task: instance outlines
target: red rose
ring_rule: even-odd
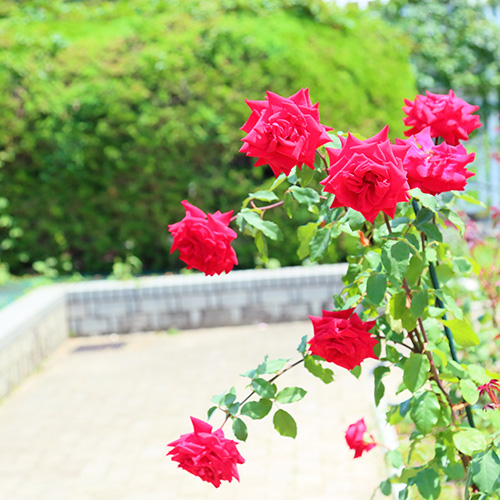
[[[180,259],[187,264],[188,269],[197,269],[208,275],[227,273],[232,270],[233,266],[238,263],[234,249],[230,246],[230,242],[236,238],[237,234],[228,227],[233,211],[222,213],[218,211],[213,214],[206,214],[201,210],[185,201],[181,202],[186,211],[186,216],[179,222],[169,225],[168,228],[174,238],[170,254],[178,249],[180,253]]]
[[[468,178],[476,174],[466,170],[466,165],[474,160],[474,153],[468,154],[462,145],[452,146],[444,142],[436,146],[431,139],[430,127],[427,127],[407,140],[396,140],[398,144],[406,144],[410,146],[403,163],[408,175],[408,181],[410,188],[419,188],[422,192],[434,195],[451,190],[464,190]]]
[[[314,334],[313,338],[309,341],[311,353],[337,365],[350,370],[359,365],[366,358],[378,359],[372,348],[379,342],[370,335],[369,330],[375,326],[375,321],[362,321],[353,309],[332,312],[322,311],[323,317],[309,316],[313,324]]]
[[[345,436],[346,441],[350,449],[353,449],[355,452],[354,458],[360,457],[364,451],[368,451],[375,447],[376,444],[372,435],[368,435],[372,442],[365,441],[365,435],[367,428],[363,418],[355,423],[350,425],[347,430]]]
[[[348,133],[347,139],[341,137],[342,149],[338,150],[327,148],[331,165],[328,171],[328,177],[321,182],[324,186],[324,191],[335,194],[335,198],[331,208],[340,207],[350,207],[362,213],[365,218],[372,223],[381,210],[391,217],[395,214],[397,202],[409,201],[407,176],[403,166],[403,160],[409,146],[392,145],[388,138],[388,125],[383,130],[373,137],[365,140],[360,140]]]
[[[332,129],[321,125],[317,103],[313,105],[309,96],[308,89],[300,89],[297,93],[288,98],[283,97],[271,92],[267,92],[266,100],[260,101],[246,101],[252,112],[248,120],[240,129],[249,134],[241,140],[245,143],[239,151],[251,157],[258,157],[255,167],[267,164],[271,167],[276,178],[283,171],[287,176],[295,165],[301,168],[303,163],[314,170],[315,153],[318,147],[331,141],[326,131]]]
[[[191,417],[194,428],[194,432],[182,435],[179,439],[167,445],[173,447],[166,456],[171,455],[173,461],[179,462],[179,467],[199,477],[204,481],[211,482],[217,489],[224,480],[231,482],[233,478],[239,480],[237,465],[246,462],[236,449],[237,442],[225,438],[221,428],[212,433],[212,426],[201,420]]]
[[[404,132],[406,136],[412,136],[429,126],[431,127],[431,137],[442,137],[445,142],[452,145],[458,145],[460,140],[467,140],[470,133],[475,129],[480,127],[479,116],[471,114],[480,108],[478,106],[474,106],[455,96],[453,90],[450,90],[448,95],[436,94],[426,91],[426,95],[417,95],[414,102],[405,98],[405,105],[402,109],[408,116],[403,120],[406,125],[412,128]]]

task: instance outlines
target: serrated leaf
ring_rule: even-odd
[[[252,388],[257,394],[263,398],[273,398],[276,393],[276,386],[261,378],[255,378],[251,384]]]
[[[276,430],[283,436],[295,438],[297,434],[297,428],[296,423],[292,416],[284,410],[280,409],[276,411],[273,417],[273,423]]]
[[[246,424],[239,418],[235,418],[233,421],[232,426],[233,432],[236,438],[241,441],[246,441],[246,440],[248,436],[248,432]]]
[[[411,286],[416,284],[423,271],[426,267],[426,264],[423,259],[416,255],[413,255],[410,260],[407,272],[405,276],[409,285]]]
[[[328,248],[330,242],[331,230],[328,226],[319,229],[316,233],[312,239],[310,243],[310,257],[312,261],[316,261],[322,258],[324,254]]]
[[[276,373],[284,367],[289,360],[289,359],[280,358],[275,360],[268,360],[266,356],[265,361],[259,365],[258,370],[258,374],[272,374]]]
[[[389,480],[385,480],[380,483],[379,487],[383,495],[384,494],[386,496],[390,496],[392,492],[392,488],[391,484]]]
[[[273,240],[278,240],[282,239],[282,233],[279,227],[274,222],[263,220],[257,213],[250,211],[245,211],[240,212],[240,213],[248,225],[262,232],[264,235]]]
[[[416,353],[412,353],[405,363],[404,368],[403,380],[406,386],[411,392],[415,392],[421,388],[427,380],[429,375],[430,365],[429,361],[425,355]]]
[[[304,365],[307,370],[313,375],[320,379],[326,384],[331,383],[334,379],[334,375],[332,370],[328,368],[325,368],[317,361],[311,356],[304,357]]]
[[[287,178],[286,174],[285,174],[282,172],[274,181],[270,188],[271,192],[284,182]]]
[[[372,274],[367,281],[366,290],[366,294],[367,298],[371,304],[376,305],[380,304],[384,297],[387,287],[387,279],[385,275],[381,274]]]
[[[309,336],[305,335],[301,338],[301,341],[298,347],[297,346],[297,351],[302,354],[305,354],[307,350],[307,341],[308,337]]]
[[[455,445],[458,450],[466,455],[471,456],[477,451],[481,451],[487,446],[487,442],[482,432],[476,429],[470,428],[472,429],[466,429],[453,434],[453,441]],[[500,473],[500,468],[497,472]]]
[[[431,431],[437,422],[440,414],[440,405],[437,396],[432,392],[426,391],[414,396],[411,401],[410,415],[418,430],[420,432],[425,435]]]
[[[403,262],[408,260],[410,255],[410,253],[408,245],[402,241],[397,241],[391,248],[391,254],[394,259],[398,262]]]
[[[442,323],[449,327],[457,344],[461,345],[463,347],[470,347],[474,346],[479,345],[479,339],[476,333],[475,333],[471,324],[467,319],[455,319],[451,320],[441,320]]]
[[[438,227],[434,224],[429,223],[425,223],[420,226],[420,230],[422,230],[427,237],[432,241],[436,241],[440,242],[444,241],[441,233]]]
[[[292,186],[290,189],[290,191],[299,204],[308,205],[318,203],[320,200],[319,194],[313,189],[304,187]]]
[[[304,165],[301,170],[299,176],[298,174],[299,181],[302,187],[305,187],[309,185],[312,181],[314,177],[314,169],[309,168]]]
[[[299,387],[286,387],[279,392],[276,397],[276,402],[284,404],[287,404],[301,400],[306,395],[307,391]]]
[[[255,235],[254,236],[254,240],[256,247],[263,262],[266,263],[268,260],[268,250],[267,243],[263,234],[261,231],[257,231]]]
[[[374,390],[375,406],[378,406],[385,392],[385,387],[382,381],[383,376],[390,371],[389,367],[384,366],[380,366],[374,369]]]
[[[462,379],[459,384],[461,392],[462,392],[462,396],[467,403],[474,405],[478,401],[479,397],[479,393],[477,389],[477,385],[473,381],[469,379]]]
[[[425,224],[431,222],[435,214],[432,210],[428,210],[430,209],[423,207],[419,212],[414,222],[415,227],[419,230],[422,230],[422,226]]]
[[[294,200],[290,192],[287,191],[284,196],[284,208],[289,218],[292,218],[293,216],[294,204]]]
[[[253,402],[248,402],[242,407],[240,412],[242,416],[247,416],[253,419],[261,419],[265,417],[270,411],[272,407],[272,402],[268,399],[260,399],[259,401]]]
[[[274,192],[265,190],[261,190],[254,193],[250,193],[249,196],[250,198],[268,202],[275,201],[279,199],[277,195]]]

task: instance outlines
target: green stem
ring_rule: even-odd
[[[453,335],[451,331],[448,326],[444,326],[444,332],[446,337],[449,344],[451,356],[454,361],[458,363],[458,359]],[[440,286],[435,267],[433,262],[429,262],[429,271],[433,287],[435,290],[439,290]],[[466,405],[466,412],[468,421],[470,426],[475,427],[472,413],[470,407]],[[420,208],[416,200],[412,197],[412,205],[416,216],[419,214]],[[440,298],[436,297],[436,306],[440,308],[444,309],[444,305]],[[442,316],[445,321],[447,317],[446,313]]]

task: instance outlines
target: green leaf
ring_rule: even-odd
[[[415,482],[417,486],[418,490],[424,499],[433,500],[438,500],[441,490],[439,474],[435,470],[428,468],[426,468],[419,471],[415,477]]]
[[[374,369],[374,391],[375,405],[378,406],[385,392],[385,387],[382,381],[383,376],[390,371],[390,368],[385,366],[379,366]]]
[[[426,207],[431,209],[434,210],[437,208],[437,201],[434,196],[426,193],[424,193],[417,188],[413,188],[415,189],[410,190],[410,194],[413,198],[414,197],[420,201],[423,207]]]
[[[299,175],[298,176],[300,184],[304,187],[309,185],[312,181],[314,177],[314,174],[315,170],[308,167],[304,165],[301,170]]]
[[[311,356],[304,357],[304,365],[307,370],[313,375],[320,379],[326,384],[331,383],[334,379],[333,371],[329,368],[325,368],[317,361]]]
[[[442,235],[437,225],[430,223],[425,223],[420,226],[420,228],[424,233],[431,241],[435,241],[442,242],[443,240]]]
[[[273,240],[282,240],[282,234],[280,228],[274,223],[270,221],[266,221],[262,219],[257,213],[250,211],[243,210],[240,214],[241,214],[245,221],[249,226],[253,227],[258,230],[262,231],[264,235]]]
[[[460,234],[463,236],[464,231],[465,227],[465,224],[461,217],[455,212],[455,211],[451,210],[447,213],[448,219],[452,224],[453,224],[460,230]]]
[[[237,418],[233,420],[232,426],[233,432],[236,438],[241,441],[246,441],[246,440],[248,436],[248,432],[246,424],[239,418]]]
[[[495,450],[491,449],[490,450],[476,454],[473,456],[469,466],[469,473],[474,484],[478,486],[481,491],[487,493],[492,494],[496,492],[500,489],[500,460]]]
[[[260,374],[272,374],[276,373],[284,367],[289,360],[290,359],[285,359],[281,358],[274,360],[268,360],[266,355],[264,362],[258,366],[257,371]]]
[[[213,406],[207,411],[207,416],[209,420],[213,414],[217,409],[217,406]]]
[[[434,294],[439,298],[440,298],[443,303],[444,307],[454,315],[456,319],[461,320],[463,319],[463,312],[461,308],[456,304],[456,301],[441,289],[439,290],[434,290]]]
[[[317,228],[319,224],[317,223],[311,222],[303,226],[299,226],[297,230],[298,238],[300,244],[298,249],[297,254],[300,259],[304,259],[309,255],[310,251],[310,243],[312,239],[316,232]]]
[[[302,354],[305,354],[307,350],[307,341],[308,337],[309,336],[305,335],[301,338],[301,341],[297,349],[298,352]]]
[[[403,380],[407,388],[414,393],[422,387],[428,378],[430,367],[429,361],[425,355],[416,353],[412,353],[405,363],[404,368]]]
[[[263,234],[261,231],[257,231],[254,236],[254,241],[260,256],[265,264],[268,260],[268,250],[267,243]]]
[[[293,218],[294,204],[294,200],[290,192],[287,191],[284,196],[284,203],[283,205],[286,212],[289,218]]]
[[[283,436],[295,438],[297,434],[297,428],[296,423],[292,416],[287,412],[279,408],[274,415],[273,419],[273,423],[276,430]]]
[[[410,260],[409,266],[407,272],[405,276],[409,285],[411,286],[417,283],[418,279],[421,275],[423,271],[426,267],[426,264],[423,259],[416,255],[414,255]]]
[[[290,189],[290,191],[299,204],[308,205],[318,203],[320,200],[319,194],[313,189],[304,187],[292,186]]]
[[[257,394],[263,398],[273,398],[276,393],[276,386],[261,378],[257,378],[252,381],[251,385],[253,389]]]
[[[415,227],[419,230],[422,230],[422,226],[425,224],[431,222],[435,214],[435,212],[424,207],[419,212],[416,218],[414,223]]]
[[[367,279],[366,291],[367,297],[370,303],[374,305],[378,305],[384,298],[387,286],[387,280],[385,275],[381,274],[373,274]]]
[[[298,401],[304,398],[307,392],[303,389],[298,387],[286,387],[279,392],[276,397],[276,402],[286,404]]]
[[[437,396],[432,392],[426,391],[414,396],[411,401],[410,415],[418,431],[425,435],[430,432],[438,421],[440,410],[440,405]]]
[[[360,376],[362,371],[361,365],[356,365],[352,370],[351,368],[350,373],[354,376],[359,379]]]
[[[454,195],[458,198],[471,204],[480,206],[486,209],[486,205],[472,196],[469,195],[459,191],[452,191]]]
[[[467,319],[455,319],[451,320],[440,320],[443,324],[449,327],[457,344],[463,347],[470,347],[474,346],[479,345],[479,339],[476,333],[475,333],[471,324]]]
[[[408,260],[410,255],[410,253],[408,245],[402,241],[398,241],[398,242],[394,244],[391,248],[391,254],[394,259],[399,262],[404,262]]]
[[[392,492],[392,488],[391,484],[389,480],[385,480],[381,482],[379,486],[382,493],[386,496],[390,496]]]
[[[403,457],[399,450],[391,450],[386,453],[386,458],[392,467],[398,469],[404,465]]]
[[[279,199],[277,195],[274,192],[265,190],[261,190],[254,193],[250,193],[249,196],[250,198],[268,202],[275,201]]]
[[[410,309],[412,316],[416,319],[422,316],[425,310],[428,305],[428,293],[425,291],[421,291],[412,296],[412,299]]]
[[[474,405],[478,401],[479,397],[479,393],[477,389],[477,385],[473,381],[469,379],[462,379],[459,384],[462,396],[467,403]]]
[[[242,416],[247,416],[253,419],[261,419],[265,417],[270,411],[272,407],[272,402],[268,399],[260,399],[259,401],[253,402],[248,402],[242,407],[240,412]]]
[[[287,178],[286,174],[285,174],[282,172],[274,181],[270,188],[271,192],[284,182]]]
[[[458,432],[453,435],[453,441],[455,445],[458,450],[466,455],[471,456],[477,451],[481,451],[487,446],[487,442],[482,432],[476,429],[471,428],[464,430]],[[498,472],[500,473],[500,469]]]
[[[312,261],[317,261],[323,256],[327,249],[329,245],[331,233],[331,229],[326,226],[319,229],[312,239],[310,246],[310,257]]]

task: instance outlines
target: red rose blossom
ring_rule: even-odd
[[[331,312],[322,310],[323,317],[309,316],[313,324],[314,334],[313,338],[309,341],[311,353],[337,365],[350,370],[359,365],[366,358],[378,359],[373,350],[378,341],[370,335],[369,330],[375,326],[375,321],[362,321],[353,309]]]
[[[218,211],[213,214],[206,214],[201,210],[185,200],[181,202],[186,211],[186,216],[179,222],[169,225],[168,228],[173,237],[173,242],[170,254],[178,249],[180,253],[180,259],[187,264],[188,270],[193,268],[203,272],[207,275],[221,274],[223,272],[229,273],[238,261],[234,250],[229,243],[236,238],[237,234],[228,227],[233,211],[222,213]]]
[[[318,147],[331,141],[326,131],[332,129],[321,125],[317,102],[313,106],[306,88],[287,98],[278,95],[272,92],[267,92],[266,100],[246,101],[252,112],[248,120],[240,129],[249,134],[241,140],[245,143],[239,150],[249,156],[258,158],[255,166],[269,164],[276,178],[283,171],[287,176],[295,165],[301,168],[303,163],[314,170],[315,153]]]
[[[464,191],[468,178],[476,174],[466,170],[466,165],[474,160],[474,153],[468,154],[462,145],[452,146],[444,142],[436,146],[431,139],[430,127],[427,127],[407,140],[396,139],[397,144],[406,144],[410,146],[403,163],[408,176],[408,181],[410,188],[419,188],[422,192],[434,195],[444,192],[454,190]]]
[[[368,451],[375,447],[376,444],[372,435],[369,435],[371,442],[364,440],[366,439],[365,435],[367,428],[364,419],[360,419],[360,420],[349,426],[346,432],[345,437],[347,443],[350,449],[353,449],[355,452],[354,458],[357,458],[361,456],[363,452]]]
[[[335,194],[335,198],[331,208],[340,207],[349,207],[362,213],[367,220],[373,222],[381,210],[391,217],[394,217],[398,202],[409,201],[407,174],[403,167],[403,160],[409,146],[393,145],[388,139],[388,125],[376,135],[366,140],[358,139],[349,133],[347,139],[340,137],[342,144],[342,150],[326,148],[330,159],[330,166],[327,177],[320,183],[324,185],[324,191]]]
[[[451,145],[458,145],[460,140],[467,140],[470,133],[482,125],[479,121],[479,116],[471,114],[480,108],[458,98],[451,89],[448,94],[436,94],[426,91],[426,95],[417,95],[414,102],[405,98],[405,105],[402,109],[407,116],[403,121],[410,129],[404,132],[406,136],[411,136],[421,131],[426,127],[431,126],[431,137],[442,137],[444,141]]]
[[[212,433],[212,425],[191,416],[194,432],[182,435],[179,439],[169,444],[173,449],[168,452],[167,456],[171,455],[173,461],[179,462],[179,467],[200,478],[204,481],[212,483],[217,489],[223,480],[231,482],[233,478],[239,480],[237,464],[243,464],[245,461],[236,448],[237,442],[225,438],[221,428]]]

